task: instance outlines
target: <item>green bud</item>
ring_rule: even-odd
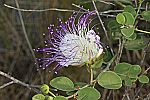
[[[45,94],[48,94],[49,92],[49,86],[45,84],[44,84],[40,87],[41,91]]]

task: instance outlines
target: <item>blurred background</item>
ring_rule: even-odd
[[[49,69],[41,70],[41,74],[38,73],[37,70],[34,57],[30,50],[24,34],[18,11],[18,10],[7,8],[4,4],[11,5],[9,6],[17,7],[15,1],[16,0],[7,0],[3,1],[1,0],[0,3],[0,70],[28,84],[40,85],[43,83],[49,84],[49,81],[53,78],[57,76],[63,75],[68,77],[74,81],[78,81],[87,82],[89,81],[88,75],[89,75],[85,68],[78,68],[74,67],[70,68],[65,68],[61,69],[57,75],[53,73],[49,73]],[[79,8],[71,4],[78,4],[82,5],[86,9],[95,10],[91,2],[81,2],[81,0],[18,0],[18,3],[21,9],[47,9],[52,8],[65,9],[69,11],[50,10],[46,11],[36,12],[23,11],[21,12],[27,35],[32,48],[44,47],[44,38],[42,34],[48,32],[48,28],[49,24],[53,24],[57,25],[58,22],[57,18],[61,18],[65,22],[70,16],[72,14],[72,10],[77,10],[78,12]],[[35,93],[35,92],[27,88],[17,84],[13,84],[0,90],[0,100],[31,100],[31,98]],[[142,51],[131,52],[124,50],[123,55],[122,61],[128,61],[129,63],[138,64],[142,57]],[[97,7],[100,12],[108,10],[118,9],[122,9],[121,5],[116,6],[97,1],[96,3]],[[101,27],[101,25],[98,26],[99,30],[97,31],[100,33],[102,41],[106,44],[108,44],[105,37],[104,32]],[[3,85],[5,83],[10,82],[10,80],[4,77],[0,76],[0,85]],[[105,21],[105,26],[107,26],[107,22],[114,17],[102,16],[103,21]],[[111,42],[114,46],[114,51],[116,51],[118,47],[118,42]],[[144,93],[149,90],[150,83],[147,87],[143,88],[142,93]],[[115,98],[119,98],[119,94],[120,90],[116,91],[117,97]],[[35,52],[34,52],[36,57],[43,56]],[[100,90],[102,94],[104,89],[100,88]],[[128,55],[129,59],[126,59],[126,55]],[[124,92],[120,94],[120,98],[122,95]],[[145,58],[149,60],[149,57]],[[115,99],[118,100],[120,99]]]

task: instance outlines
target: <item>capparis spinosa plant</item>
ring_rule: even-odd
[[[38,70],[47,68],[52,67],[49,73],[55,72],[56,75],[63,67],[67,67],[78,66],[83,67],[89,71],[89,77],[90,79],[88,83],[82,82],[75,82],[66,76],[59,76],[51,80],[50,79],[50,84],[44,84],[40,86],[41,93],[33,96],[31,100],[66,100],[74,98],[76,100],[97,100],[101,99],[102,93],[96,88],[101,87],[105,89],[114,90],[123,89],[127,91],[129,89],[135,88],[134,85],[138,83],[143,84],[149,83],[149,79],[146,74],[148,69],[144,72],[142,72],[142,66],[139,64],[134,64],[126,62],[122,62],[121,60],[123,50],[133,51],[137,50],[141,50],[147,48],[149,44],[149,36],[150,32],[148,30],[140,29],[139,24],[139,20],[144,20],[146,23],[150,21],[150,11],[146,9],[141,9],[142,3],[150,1],[138,0],[138,8],[133,5],[124,5],[123,11],[115,13],[116,17],[110,20],[107,24],[107,30],[112,41],[118,41],[118,52],[114,53],[113,47],[110,45],[106,45],[102,40],[99,34],[94,28],[98,24],[91,25],[95,19],[99,18],[98,12],[96,9],[92,11],[81,11],[85,8],[80,8],[80,10],[72,14],[70,18],[65,22],[61,21],[61,18],[58,19],[59,25],[55,26],[52,24],[48,27],[49,33],[45,34],[46,39],[44,42],[46,47],[42,48],[33,49],[39,53],[45,53],[45,57],[37,58],[37,64],[40,66]],[[64,92],[65,95],[58,94],[52,89],[55,89]],[[132,98],[132,100],[136,98],[136,92],[134,97],[130,97],[130,94],[124,96],[127,98]],[[53,67],[50,65],[56,65]],[[97,70],[100,69],[100,71]]]

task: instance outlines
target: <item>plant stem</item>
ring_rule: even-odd
[[[116,55],[108,62],[106,68],[102,71],[104,72],[108,70],[109,70],[109,69],[111,65],[114,61],[116,59],[117,55]]]
[[[119,63],[122,55],[123,47],[124,40],[120,39],[119,40],[119,47],[116,60],[116,65]]]
[[[86,64],[87,68],[90,68],[88,70],[90,74],[90,85],[94,84],[93,83],[93,70],[90,65],[91,64],[86,63],[85,66]]]
[[[93,82],[93,70],[94,69],[90,68],[90,82],[91,86]]]
[[[67,99],[73,98],[75,95],[76,97],[78,90],[77,92],[67,97]],[[80,90],[89,86],[90,85],[86,85],[81,88],[80,89]]]
[[[150,32],[142,30],[140,30],[136,28],[135,30],[140,32],[150,34]]]
[[[140,10],[142,3],[144,0],[141,2],[140,3],[138,7],[137,14],[136,12],[135,20],[138,16],[138,14]]]
[[[49,92],[53,97],[57,97],[50,91]]]

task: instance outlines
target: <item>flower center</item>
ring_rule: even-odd
[[[89,61],[95,57],[99,57],[103,51],[103,50],[99,42],[100,37],[96,35],[96,33],[92,30],[90,30],[90,32],[89,30],[85,36],[81,35],[83,36],[81,36],[74,34],[67,33],[61,41],[59,47],[60,50],[65,57],[66,58],[64,62],[60,62],[60,64],[65,66],[72,65],[79,65],[84,63],[85,62]]]

